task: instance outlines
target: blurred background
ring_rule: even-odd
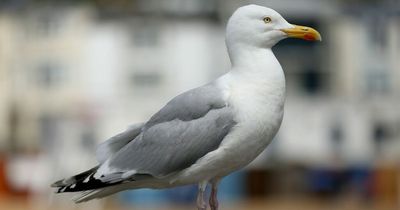
[[[230,67],[224,41],[225,24],[232,13],[239,6],[254,3],[274,8],[290,22],[314,27],[321,32],[324,42],[316,43],[290,39],[281,42],[273,48],[284,69],[287,79],[288,93],[284,119],[280,132],[267,150],[248,167],[224,179],[220,188],[221,209],[319,210],[323,209],[360,210],[390,210],[400,208],[400,2],[395,0],[264,0],[254,1],[224,0],[92,0],[48,1],[44,0],[0,0],[0,210],[91,209],[95,210],[156,209],[195,209],[196,185],[167,190],[140,190],[123,192],[105,199],[77,205],[70,201],[71,195],[54,195],[49,186],[53,181],[82,171],[96,164],[94,153],[97,144],[125,129],[128,125],[146,120],[174,96],[188,89],[204,84],[225,73]]]

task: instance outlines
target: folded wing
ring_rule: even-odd
[[[135,179],[135,176],[144,174],[154,177],[162,177],[189,167],[191,165],[206,154],[218,148],[221,142],[235,124],[235,119],[233,109],[226,104],[220,91],[212,85],[208,85],[187,92],[176,97],[157,113],[144,125],[140,134],[136,137],[134,141],[131,141],[106,162],[100,168],[95,176],[105,181],[118,181],[128,179]]]

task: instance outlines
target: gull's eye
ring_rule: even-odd
[[[269,17],[264,17],[263,20],[265,23],[269,23],[273,20]]]

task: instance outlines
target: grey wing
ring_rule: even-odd
[[[139,123],[128,127],[128,129],[121,133],[114,136],[98,145],[97,149],[96,150],[96,155],[97,161],[101,164],[105,162],[105,161],[135,138],[139,135],[144,124],[145,123]]]
[[[161,177],[178,171],[188,167],[208,153],[216,149],[232,127],[236,124],[233,109],[226,105],[219,90],[209,85],[192,90],[176,97],[150,119],[144,126],[142,131],[135,140],[130,142],[113,156],[110,160],[107,166],[102,167],[109,169],[111,173],[107,175],[105,170],[99,169],[100,175],[105,180],[111,181],[106,177],[112,177],[113,181],[120,179],[125,179],[136,174],[143,174],[150,175],[154,177]]]

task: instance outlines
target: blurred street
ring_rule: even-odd
[[[353,198],[344,198],[333,201],[326,201],[313,198],[295,197],[297,198],[273,198],[253,200],[249,200],[241,202],[222,204],[221,210],[263,210],[267,209],[282,210],[320,210],[322,209],[337,210],[396,210],[389,204],[382,203],[378,204],[361,203]],[[85,209],[85,204],[68,208],[64,206],[48,206],[47,208],[43,206],[35,206],[28,203],[22,202],[19,200],[7,200],[1,200],[0,209],[5,210],[9,209],[16,210],[42,210],[47,209],[62,210],[67,209],[74,210]],[[155,210],[153,209],[162,210],[182,210],[193,209],[194,204],[182,205],[176,205],[166,204],[162,206],[150,207],[121,206],[120,204],[111,203],[104,206],[104,209],[111,210]]]

